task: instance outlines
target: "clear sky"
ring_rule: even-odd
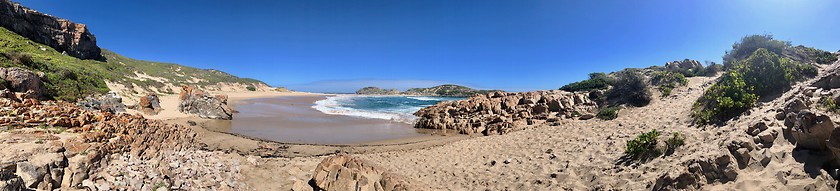
[[[86,24],[96,36],[100,46],[132,58],[176,63],[195,67],[220,69],[238,76],[259,79],[271,85],[287,86],[293,89],[328,92],[346,92],[364,85],[383,85],[387,88],[402,88],[448,83],[467,85],[472,87],[518,91],[555,89],[567,83],[584,79],[592,72],[608,72],[630,67],[645,67],[685,59],[720,61],[724,52],[743,36],[751,34],[773,34],[775,38],[831,51],[840,50],[840,1],[784,1],[780,0],[760,1],[713,0],[707,1],[573,1],[397,0],[381,0],[219,1],[213,0],[141,1],[87,0],[72,1],[20,0],[22,4],[46,13]]]

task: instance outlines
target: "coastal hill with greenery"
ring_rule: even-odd
[[[48,46],[34,42],[7,29],[0,27],[0,67],[19,67],[42,73],[49,96],[55,99],[69,101],[74,101],[89,95],[106,93],[110,90],[108,85],[122,87],[123,91],[118,93],[128,96],[150,93],[169,94],[177,93],[177,86],[182,85],[191,85],[210,90],[219,89],[226,87],[238,88],[243,90],[270,90],[269,86],[258,80],[237,77],[221,71],[209,69],[201,69],[169,63],[162,63],[132,59],[107,50],[101,52],[106,61],[84,60],[63,54]]]
[[[469,97],[475,95],[482,94],[486,94],[490,92],[501,91],[499,90],[478,90],[463,86],[457,85],[447,84],[426,88],[411,88],[403,92],[393,89],[388,90],[376,87],[366,87],[356,91],[356,94],[367,95],[404,95],[427,96],[459,97]]]

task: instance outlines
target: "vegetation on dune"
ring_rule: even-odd
[[[612,120],[617,118],[618,117],[618,113],[621,108],[619,107],[614,106],[612,107],[607,107],[600,110],[598,112],[596,116],[598,118],[604,120]]]
[[[649,132],[638,135],[635,139],[629,140],[626,143],[625,154],[626,154],[635,158],[654,155],[658,154],[658,151],[656,150],[657,140],[660,133],[655,128]]]
[[[661,92],[663,97],[670,95],[673,89],[679,86],[683,86],[687,84],[687,79],[683,74],[675,72],[665,71],[661,71],[653,74],[651,78],[651,84],[657,86],[659,91]]]
[[[165,82],[175,85],[185,84],[201,86],[214,85],[221,82],[251,84],[263,83],[257,80],[237,77],[217,70],[201,69],[172,64],[137,60],[128,58],[107,50],[103,50],[102,54],[107,60],[106,62],[91,60],[81,60],[61,53],[47,46],[36,43],[0,26],[0,67],[19,67],[44,73],[44,81],[48,91],[48,96],[57,100],[74,101],[91,94],[101,94],[109,91],[106,85],[105,80],[124,84],[130,88],[137,86],[144,88],[154,87],[162,91],[174,93],[174,90],[164,90]],[[139,78],[135,72],[163,79],[165,80],[161,81]]]
[[[721,123],[743,113],[753,106],[760,98],[780,93],[790,88],[791,84],[795,82],[817,74],[817,68],[811,65],[804,64],[782,57],[767,49],[759,48],[746,59],[734,63],[728,71],[711,87],[705,93],[694,105],[692,116],[695,122],[699,124]]]
[[[609,88],[611,79],[605,73],[600,72],[600,73],[589,73],[589,79],[581,81],[568,84],[559,89],[570,92],[585,91],[598,90],[603,90]]]
[[[685,136],[682,134],[678,132],[674,132],[670,138],[666,140],[667,150],[669,151],[673,151],[677,148],[681,146],[685,145]]]
[[[757,49],[764,49],[777,55],[782,55],[787,48],[791,46],[791,42],[787,41],[782,41],[773,39],[773,36],[765,34],[766,35],[751,35],[743,37],[740,42],[736,43],[732,45],[732,50],[726,52],[726,53],[723,57],[724,67],[728,69],[734,66],[736,62],[745,59],[754,53]]]
[[[652,99],[651,94],[648,89],[648,85],[645,81],[645,76],[637,69],[628,69],[615,73],[612,84],[613,88],[606,92],[607,100],[612,100],[611,105],[629,104],[633,106],[640,107],[648,105]]]
[[[820,107],[828,111],[836,113],[840,113],[840,107],[832,97],[821,97],[818,103]]]
[[[750,35],[742,38],[740,42],[733,44],[733,50],[727,51],[723,58],[724,63],[724,67],[728,69],[734,66],[736,62],[746,59],[755,51],[762,48],[777,55],[802,63],[807,63],[830,64],[837,60],[837,56],[830,52],[800,45],[793,47],[789,41],[785,41],[775,40],[772,35]]]

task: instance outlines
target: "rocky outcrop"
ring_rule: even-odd
[[[529,126],[555,122],[561,119],[575,118],[583,114],[591,113],[597,110],[597,104],[588,98],[588,94],[582,93],[573,93],[556,90],[551,91],[545,91],[518,93],[495,92],[484,95],[474,96],[464,100],[440,103],[420,110],[413,115],[420,117],[414,126],[417,128],[453,130],[463,134],[481,133],[485,135],[502,134],[523,129]]]
[[[18,92],[27,94],[26,98],[41,99],[45,97],[47,92],[43,82],[40,75],[28,70],[21,68],[14,67],[10,68],[0,68],[0,78],[5,82],[1,85],[6,89],[8,89],[12,92]]]
[[[87,29],[86,25],[72,22],[68,20],[59,18],[32,10],[17,3],[12,2],[8,0],[0,0],[0,27],[4,27],[31,40],[49,46],[58,51],[80,59],[93,59],[102,60],[101,50],[96,44],[96,37]]]
[[[396,89],[388,89],[388,90],[376,87],[365,87],[361,89],[356,91],[355,93],[361,95],[399,95],[400,91]]]
[[[182,91],[179,97],[180,101],[178,108],[181,113],[194,114],[202,118],[211,119],[217,119],[230,120],[233,116],[233,111],[227,104],[226,96],[211,96],[191,86],[181,86]]]
[[[114,92],[109,92],[101,96],[88,96],[87,98],[77,101],[76,105],[80,107],[88,110],[101,111],[108,112],[113,114],[118,113],[122,113],[126,112],[126,106],[122,102],[122,98]]]
[[[703,67],[701,63],[699,61],[695,60],[685,59],[686,60],[667,62],[665,65],[665,69],[669,71],[678,72],[682,71],[695,70],[702,69]]]
[[[716,157],[692,159],[683,164],[688,168],[684,171],[675,171],[675,174],[667,173],[661,176],[656,180],[652,190],[674,190],[697,189],[704,184],[709,184],[717,182],[721,182],[725,183],[730,181],[734,181],[737,177],[738,173],[730,155],[720,155]]]
[[[806,110],[802,110],[797,115],[792,129],[790,130],[796,142],[797,147],[812,150],[824,150],[826,147],[826,142],[834,129],[836,128],[830,117],[823,115],[818,115],[813,112]]]
[[[81,189],[86,187],[95,190],[147,190],[159,182],[164,182],[164,175],[171,179],[185,179],[198,168],[192,168],[193,172],[183,172],[175,170],[169,162],[189,155],[184,152],[195,153],[195,135],[190,128],[167,124],[158,120],[148,120],[139,115],[113,114],[102,111],[87,110],[65,102],[46,101],[33,105],[10,99],[0,99],[0,112],[10,114],[3,117],[3,124],[14,128],[15,142],[4,142],[4,144],[35,142],[37,148],[0,156],[0,187],[12,190],[30,189],[51,190],[59,188],[65,189]],[[135,161],[158,161],[147,168],[154,169],[154,173],[142,172],[138,173],[150,176],[126,176],[119,179],[139,179],[133,185],[125,184],[110,184],[118,181],[110,175],[101,175],[100,168],[111,165],[110,157],[113,154],[129,157]],[[78,138],[74,137],[63,140],[49,134],[63,132],[65,128],[69,132],[79,133]],[[129,172],[136,171],[138,166],[133,165],[123,168],[119,172]],[[43,128],[49,126],[61,127],[61,132]],[[189,188],[197,185],[177,185],[177,188]],[[161,176],[153,175],[163,172]],[[42,128],[30,128],[37,126]]]
[[[322,160],[315,169],[312,177],[312,181],[317,188],[316,190],[325,190],[329,191],[336,190],[353,190],[386,191],[394,191],[421,190],[422,187],[415,185],[407,179],[399,175],[390,172],[366,160],[343,154],[339,154]]]
[[[145,96],[141,97],[140,96],[140,100],[137,106],[138,107],[137,109],[148,115],[155,115],[159,113],[162,109],[160,105],[160,101],[157,95],[158,94],[151,93]]]

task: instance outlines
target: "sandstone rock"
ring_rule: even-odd
[[[817,150],[821,150],[825,149],[827,140],[835,128],[834,124],[828,116],[824,115],[819,115],[807,110],[803,110],[798,113],[793,128],[790,130],[797,143],[797,147],[806,149]]]
[[[8,29],[18,34],[31,40],[51,47],[60,52],[65,52],[69,55],[81,59],[96,59],[101,60],[101,50],[96,44],[96,38],[86,27],[86,25],[76,23],[35,11],[8,0],[0,0],[0,19],[0,26]]]
[[[21,68],[14,67],[10,68],[0,68],[0,79],[4,80],[8,83],[9,87],[6,87],[13,92],[27,92],[20,100],[24,98],[29,98],[42,99],[46,94],[46,88],[41,78],[37,75],[31,71]]]
[[[665,69],[669,71],[679,72],[682,71],[695,70],[700,69],[703,67],[701,63],[697,60],[693,60],[685,59],[686,60],[667,62],[665,65]]]
[[[805,109],[809,108],[808,103],[807,105],[803,98],[802,98],[797,97],[789,101],[785,104],[784,113],[797,113],[802,110]]]
[[[747,129],[747,133],[752,136],[756,136],[757,135],[768,128],[765,122],[761,121],[751,126]]]
[[[62,154],[58,153],[43,153],[32,157],[26,161],[17,164],[16,174],[20,176],[26,187],[51,190],[59,187],[62,180],[61,176],[63,175],[63,168],[67,166],[66,160]]]
[[[420,190],[417,185],[413,184],[406,179],[396,174],[391,173],[380,167],[365,160],[343,154],[339,154],[325,159],[317,166],[313,174],[312,180],[317,188],[323,190],[368,190],[372,191],[413,190]]]
[[[464,100],[440,103],[434,106],[424,108],[414,114],[419,117],[415,124],[415,128],[442,129],[454,130],[463,134],[481,133],[487,135],[504,134],[516,130],[525,129],[525,126],[542,124],[548,121],[558,121],[557,116],[564,116],[570,119],[574,114],[583,113],[591,113],[597,109],[597,104],[589,99],[587,93],[575,93],[556,90],[552,91],[544,91],[517,93],[510,93],[496,92],[485,95],[474,96]]]
[[[704,182],[709,184],[717,182],[725,183],[727,182],[736,180],[738,173],[732,162],[732,158],[725,154],[710,158],[706,158],[692,159],[684,163],[687,167],[686,171],[679,172],[676,176],[674,176],[667,174],[660,176],[655,182],[652,190],[691,189],[698,189]]]
[[[145,96],[141,97],[140,96],[140,100],[138,104],[138,108],[137,109],[144,112],[145,114],[150,115],[155,115],[159,113],[162,109],[159,99],[157,95],[153,93],[151,93]]]
[[[840,128],[837,128],[832,131],[826,144],[827,148],[832,152],[833,156],[835,156],[834,163],[838,165],[840,165]]]
[[[198,90],[193,87],[187,86],[182,86],[182,91],[180,96],[179,111],[183,113],[191,114],[195,114],[202,118],[231,120],[233,116],[233,111],[227,104],[226,96],[213,96],[207,95]]]
[[[595,117],[595,115],[591,114],[584,114],[580,116],[579,119],[580,120],[587,120],[591,119]]]

